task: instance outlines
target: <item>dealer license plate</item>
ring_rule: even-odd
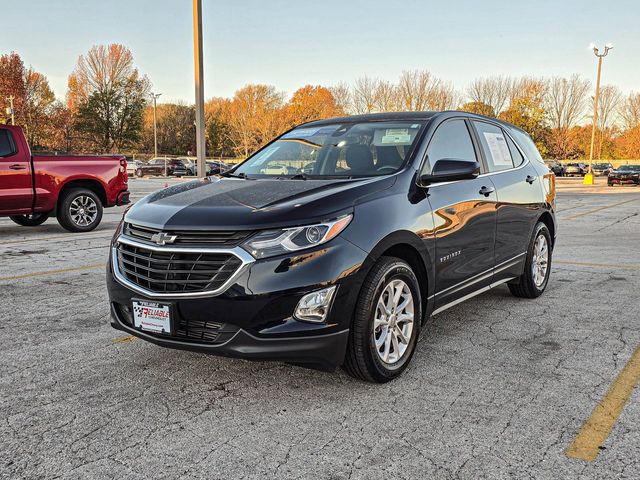
[[[170,305],[153,302],[137,301],[133,301],[133,306],[134,326],[143,330],[159,333],[163,333],[167,334],[171,333]]]

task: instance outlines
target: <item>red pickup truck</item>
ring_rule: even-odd
[[[55,215],[62,227],[72,232],[87,232],[97,227],[102,218],[103,208],[129,203],[128,180],[125,157],[119,155],[97,156],[46,156],[32,155],[24,134],[20,127],[0,125],[0,216],[8,216],[15,222],[24,226],[34,226],[42,224],[49,217]]]

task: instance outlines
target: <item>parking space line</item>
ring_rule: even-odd
[[[640,270],[640,264],[610,264],[598,263],[582,262],[559,260],[553,260],[553,263],[559,264],[579,266],[590,267],[610,268],[619,269],[623,269]]]
[[[88,235],[83,235],[82,237],[70,235],[48,237],[44,236],[33,238],[14,240],[10,240],[2,243],[3,246],[14,244],[32,242],[48,242],[53,240],[70,241],[77,241],[95,239],[106,238],[110,238],[113,236],[113,232],[100,232],[100,234]]]
[[[617,203],[600,207],[584,212],[567,217],[561,220],[565,221],[570,220],[601,211],[606,209],[611,208],[638,200],[640,198],[634,198],[632,199]]]
[[[26,274],[11,276],[0,277],[0,281],[7,281],[16,280],[34,277],[38,276],[51,275],[61,273],[94,269],[99,267],[101,268],[105,268],[105,263],[100,263],[98,264],[87,265],[76,267],[64,268],[62,269],[34,272]]]
[[[591,461],[595,460],[602,446],[607,439],[618,418],[636,386],[640,380],[640,347],[638,347],[620,373],[614,381],[605,395],[584,424],[573,442],[564,452],[567,457]]]

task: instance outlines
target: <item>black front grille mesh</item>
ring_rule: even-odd
[[[127,223],[124,225],[124,234],[133,238],[147,241],[151,241],[151,237],[157,233],[164,232],[168,235],[177,236],[173,244],[212,245],[229,247],[236,246],[251,235],[252,231],[193,231],[171,230],[163,230]]]
[[[234,255],[226,253],[192,253],[165,251],[156,251],[140,246],[135,246],[124,243],[120,243],[117,248],[119,270],[128,280],[143,288],[156,293],[174,293],[212,291],[219,289],[241,266],[241,260]]]

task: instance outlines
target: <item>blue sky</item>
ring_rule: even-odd
[[[368,75],[394,81],[403,69],[426,69],[462,89],[475,77],[495,74],[561,76],[577,73],[595,79],[595,57],[586,47],[592,41],[602,46],[610,40],[616,46],[604,63],[603,83],[615,83],[625,91],[640,91],[640,3],[636,1],[504,1],[325,0],[317,2],[280,0],[203,0],[205,97],[228,96],[247,83],[268,83],[288,93],[305,84],[330,85]],[[66,80],[77,59],[94,44],[120,42],[132,49],[138,69],[149,76],[162,101],[177,100],[194,101],[191,0],[23,0],[4,2],[1,8],[0,53],[17,51],[27,64],[46,75],[58,97],[66,92]]]

